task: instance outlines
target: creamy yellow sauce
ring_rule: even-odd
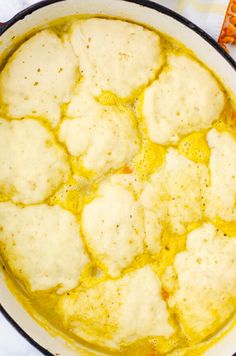
[[[112,175],[116,172],[129,175],[134,172],[143,182],[165,162],[166,152],[170,146],[157,144],[150,140],[141,112],[144,86],[132,94],[128,100],[124,101],[111,92],[105,91],[97,98],[98,102],[107,106],[116,106],[131,111],[139,131],[140,149],[136,156],[119,169],[111,169],[104,175],[97,177],[96,173],[85,168],[80,158],[70,157],[69,162],[71,169],[71,175],[67,182],[62,184],[45,202],[50,205],[58,205],[76,215],[79,221],[84,206],[93,200],[97,195],[98,186],[103,179]],[[57,310],[61,297],[57,294],[55,289],[38,292],[32,292],[22,279],[23,285],[17,282],[5,259],[3,266],[7,284],[29,313],[45,328],[54,335],[58,333],[79,348],[79,344],[89,346],[89,344],[77,337],[65,327]],[[111,354],[136,356],[181,355],[201,355],[211,346],[218,341],[219,337],[214,335],[213,337],[196,344],[184,334],[173,310],[169,309],[169,312],[177,331],[174,335],[167,339],[163,337],[147,338],[137,341],[129,346],[122,348],[120,352],[116,352],[91,345],[92,349],[102,350]],[[162,282],[166,267],[173,264],[176,254],[186,249],[186,234],[205,222],[205,219],[189,225],[187,233],[179,235],[167,230],[162,234],[160,252],[154,256],[147,251],[135,258],[133,263],[122,271],[122,275],[150,263]],[[194,162],[209,165],[210,149],[207,143],[206,136],[209,129],[188,134],[181,139],[176,146],[179,153]],[[219,131],[226,131],[236,136],[236,112],[226,90],[223,88],[226,99],[225,107],[220,119],[212,125]],[[99,262],[91,258],[91,263],[83,272],[81,278],[81,288],[91,286],[102,280],[107,280],[107,276],[96,277],[97,270],[100,266]],[[170,53],[183,54],[195,58],[193,53],[173,39],[159,33],[161,40],[161,44],[165,52],[165,56]],[[60,20],[56,23],[52,23],[49,27],[60,36],[70,29],[71,24],[77,19],[73,17]],[[219,219],[213,223],[226,234],[231,237],[236,236],[236,222],[229,222]],[[162,289],[162,298],[168,301],[169,293],[163,282]],[[0,202],[11,200],[11,196],[6,196],[0,189]],[[44,117],[36,120],[42,121],[48,130],[52,130],[49,125],[45,124]],[[2,116],[6,117],[3,105]],[[58,125],[53,131],[58,132]],[[76,178],[74,173],[81,177]],[[165,71],[165,62],[163,66]]]

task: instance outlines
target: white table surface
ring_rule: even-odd
[[[39,356],[43,355],[32,346],[6,321],[4,317],[0,313],[0,356]],[[219,21],[217,21],[212,24],[212,17],[207,12],[196,14],[192,9],[194,1],[187,2],[183,0],[160,0],[155,1],[178,11],[182,10],[183,14],[188,18],[199,25],[210,33],[214,37],[218,36],[221,25],[221,21],[222,15],[220,15]],[[0,22],[7,21],[16,13],[24,8],[37,2],[37,0],[0,0]],[[216,0],[223,13],[227,5],[228,0]],[[197,0],[200,4],[204,3],[204,7],[211,6],[212,2],[211,0]],[[184,9],[181,9],[182,3],[186,3]]]

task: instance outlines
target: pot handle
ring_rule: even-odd
[[[231,0],[229,3],[225,16],[220,35],[218,41],[221,46],[228,52],[230,52],[230,45],[236,45],[236,0]]]

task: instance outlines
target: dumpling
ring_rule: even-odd
[[[232,135],[226,132],[219,132],[213,128],[208,134],[207,137],[208,144],[211,150],[209,167],[211,175],[210,185],[207,191],[206,208],[206,213],[209,218],[220,218],[226,221],[236,220],[236,140]]]
[[[26,204],[37,203],[42,201],[54,193],[58,186],[63,183],[68,179],[70,172],[70,167],[67,160],[67,156],[62,147],[57,144],[53,135],[50,131],[37,121],[32,119],[14,120],[11,121],[0,119],[0,193],[12,199],[12,201]]]
[[[0,78],[0,88],[1,96],[0,98],[7,115],[13,118],[21,118],[27,116],[41,118],[48,121],[53,127],[60,121],[61,109],[61,105],[68,102],[74,85],[79,76],[79,72],[77,59],[69,42],[67,43],[62,40],[52,30],[43,30],[30,38],[20,46],[10,58],[1,73]]]
[[[82,231],[90,251],[101,266],[110,276],[118,276],[122,270],[130,264],[138,254],[143,253],[143,241],[144,237],[143,220],[143,210],[141,204],[136,198],[132,183],[128,184],[123,182],[124,176],[119,180],[114,181],[114,175],[111,181],[107,181],[101,184],[96,197],[88,204],[84,208],[82,215]]]
[[[141,26],[124,21],[116,20],[94,18],[90,19],[77,21],[72,27],[71,32],[71,43],[77,55],[82,75],[89,80],[94,95],[98,95],[103,91],[109,91],[122,98],[128,98],[136,91],[153,79],[163,63],[163,58],[160,43],[160,37],[155,33]]]
[[[168,59],[168,66],[161,73],[158,79],[153,82],[144,92],[142,112],[151,140],[160,144],[170,144],[177,143],[182,136],[203,129],[209,128],[213,122],[219,118],[224,106],[224,95],[217,82],[210,72],[208,71],[195,60],[190,57],[182,55],[171,55]]]
[[[110,169],[116,169],[126,164],[138,152],[139,146],[139,139],[135,120],[131,112],[127,109],[115,106],[105,106],[99,103],[91,94],[87,82],[83,82],[79,87],[76,95],[74,95],[68,108],[67,115],[68,119],[64,120],[60,127],[59,134],[59,140],[65,144],[70,154],[77,157],[81,158],[83,167],[88,171],[94,172],[98,175],[105,173]]]
[[[57,288],[58,293],[62,293],[77,286],[79,282],[81,273],[84,267],[89,261],[82,242],[80,234],[80,226],[74,215],[58,206],[49,206],[45,204],[25,207],[19,207],[11,203],[0,203],[0,250],[14,275],[28,287],[32,291],[45,290],[53,288]]]
[[[149,249],[154,253],[159,252],[160,244],[160,236],[162,232],[163,224],[167,230],[176,234],[182,234],[186,232],[186,228],[189,223],[200,221],[203,216],[203,205],[202,200],[204,197],[204,193],[208,180],[208,172],[206,166],[199,163],[197,164],[178,153],[176,149],[170,148],[167,152],[165,161],[157,172],[153,174],[145,185],[141,197],[141,201],[144,207],[145,215],[146,242]]]
[[[147,266],[132,272],[117,280],[108,280],[97,284],[93,287],[86,290],[76,291],[64,296],[61,302],[59,309],[64,318],[64,324],[78,336],[88,341],[99,345],[117,349],[124,345],[134,342],[138,339],[150,336],[162,336],[167,338],[175,331],[168,319],[168,311],[166,305],[161,295],[161,283],[151,267]]]
[[[187,238],[187,250],[176,255],[174,265],[178,279],[178,286],[174,295],[170,301],[170,305],[174,307],[187,335],[195,341],[199,341],[209,336],[219,329],[227,320],[235,310],[236,296],[236,237],[232,238],[227,237],[210,223],[206,223],[201,226],[190,233]]]

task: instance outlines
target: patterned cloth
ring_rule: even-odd
[[[234,59],[236,59],[236,0],[164,0],[157,0],[156,2],[170,8],[186,17],[188,19],[196,24],[210,34],[214,39],[219,40],[220,44],[231,54]]]
[[[168,7],[175,11],[180,13],[188,19],[196,24],[210,34],[213,38],[218,39],[221,29],[229,1],[227,0],[158,0],[156,2]]]

